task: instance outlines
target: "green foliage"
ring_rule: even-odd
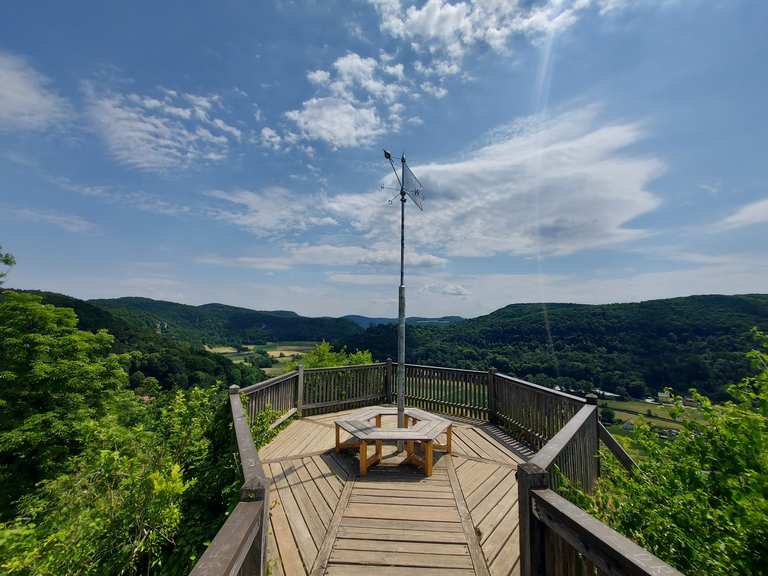
[[[737,296],[696,296],[628,304],[596,305],[552,304],[545,307],[540,304],[513,304],[482,317],[441,325],[408,324],[406,332],[406,361],[421,364],[485,370],[490,367],[550,387],[556,386],[581,393],[596,388],[614,393],[621,385],[631,397],[640,398],[668,387],[681,394],[694,387],[714,400],[727,400],[727,385],[748,375],[751,367],[744,355],[751,347],[749,332],[753,326],[768,331],[768,295],[753,294]],[[334,345],[345,345],[350,349],[368,349],[377,360],[396,357],[396,325],[377,325],[351,337],[332,339]]]
[[[7,517],[12,509],[12,503],[42,479],[62,471],[68,457],[79,452],[91,432],[89,422],[104,415],[103,399],[107,392],[118,390],[126,384],[125,358],[109,353],[114,339],[104,331],[93,333],[76,330],[77,319],[72,311],[42,304],[37,296],[6,291],[0,305],[0,519]]]
[[[79,331],[74,310],[41,303],[41,295],[5,292],[0,295],[0,488],[2,503],[0,522],[0,574],[187,574],[236,502],[242,479],[235,446],[227,392],[222,383],[233,384],[229,360],[172,346],[169,353],[162,350],[164,340],[134,332],[129,341],[140,342],[146,349],[120,355],[114,354],[115,341],[106,331]],[[86,312],[87,322],[110,321],[109,315],[91,314],[85,302],[73,301]],[[257,443],[275,433],[266,427]],[[187,375],[186,388],[172,375]],[[192,378],[202,381],[205,387],[189,386]],[[256,419],[272,421],[274,412]],[[255,381],[259,373],[246,366]],[[164,361],[177,364],[161,369]]]
[[[608,424],[613,424],[615,421],[616,415],[614,410],[610,408],[602,408],[600,411],[600,418],[603,423]]]
[[[749,357],[758,373],[728,388],[734,401],[716,404],[692,390],[693,395],[702,405],[703,418],[685,421],[684,428],[675,439],[663,439],[646,425],[640,426],[633,437],[636,447],[643,453],[642,474],[631,478],[609,455],[604,455],[600,480],[592,498],[572,491],[569,496],[591,513],[689,575],[768,574],[768,412],[768,338],[755,330],[761,349],[750,352]]]
[[[0,264],[5,266],[10,267],[16,264],[15,259],[12,254],[2,251],[2,247],[0,244]],[[2,285],[4,280],[7,275],[7,270],[3,270],[5,271],[0,271],[0,286]]]
[[[369,364],[373,362],[373,358],[370,352],[366,350],[357,350],[353,353],[348,353],[345,347],[335,351],[333,346],[324,340],[303,355],[300,361],[304,364],[305,368],[318,368],[365,364]],[[295,360],[291,363],[295,365]]]

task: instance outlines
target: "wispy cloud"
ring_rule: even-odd
[[[766,198],[743,206],[724,219],[721,223],[722,228],[730,229],[762,223],[768,223],[768,198]]]
[[[221,161],[228,157],[231,146],[240,142],[244,137],[241,129],[227,122],[219,115],[224,112],[221,95],[201,95],[182,93],[167,89],[159,89],[157,95],[149,96],[133,93],[124,93],[98,87],[93,83],[87,82],[83,84],[86,103],[86,113],[97,132],[102,136],[114,158],[122,164],[145,171],[162,172],[174,169],[184,169],[200,163]]]
[[[643,138],[644,129],[639,123],[608,123],[600,121],[598,106],[583,106],[549,117],[525,118],[493,133],[490,141],[457,161],[417,165],[413,168],[425,186],[427,209],[422,213],[412,212],[411,242],[443,255],[482,257],[503,253],[526,255],[545,254],[563,254],[591,248],[610,246],[643,237],[647,232],[631,224],[634,219],[655,209],[661,202],[649,189],[649,184],[664,171],[664,164],[657,158],[628,153],[625,149]],[[398,214],[382,205],[379,191],[368,194],[341,194],[328,199],[329,212],[336,218],[346,221],[372,241],[383,241],[397,232]]]
[[[14,218],[22,221],[47,224],[59,227],[69,232],[84,233],[93,231],[97,228],[95,224],[77,215],[27,209],[11,209],[7,212]]]
[[[84,196],[96,198],[115,204],[126,206],[154,214],[172,216],[178,216],[192,213],[192,207],[168,201],[142,191],[124,191],[109,185],[92,185],[76,183],[66,178],[52,178],[51,181],[64,190],[75,192]]]
[[[197,259],[200,263],[242,268],[284,270],[301,265],[344,267],[358,268],[363,267],[374,268],[395,266],[399,261],[399,250],[395,247],[383,244],[364,246],[336,244],[284,244],[281,255],[265,257],[207,255]],[[447,261],[440,257],[425,253],[409,251],[406,254],[406,263],[409,267],[422,268],[437,268],[445,265]]]
[[[311,227],[337,224],[335,219],[323,212],[324,198],[319,195],[311,195],[300,196],[283,187],[273,186],[258,190],[235,189],[231,191],[215,190],[205,193],[208,197],[223,201],[223,206],[213,206],[208,211],[209,215],[217,219],[228,221],[246,229],[258,237],[279,237],[294,236]]]
[[[48,79],[37,71],[24,59],[15,55],[0,51],[0,130],[42,130],[71,116],[71,108],[68,102],[56,93]]]

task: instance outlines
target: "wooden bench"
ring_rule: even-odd
[[[362,409],[344,418],[335,421],[336,453],[340,452],[343,448],[359,448],[360,476],[365,476],[369,467],[379,463],[382,458],[382,449],[384,442],[404,442],[406,449],[406,461],[416,464],[424,470],[426,476],[432,476],[433,460],[433,451],[438,450],[450,454],[452,447],[452,421],[416,408],[405,409],[405,428],[381,428],[381,416],[397,415],[396,407],[385,407],[375,406]],[[343,428],[352,437],[344,442],[340,442],[340,432]],[[446,434],[446,444],[439,444],[435,441],[442,433]],[[375,445],[375,453],[368,458],[368,447],[371,444]],[[423,447],[423,456],[419,455],[416,450],[417,444]]]

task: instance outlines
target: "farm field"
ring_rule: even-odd
[[[206,347],[207,350],[224,356],[237,363],[245,362],[247,358],[255,352],[265,352],[278,362],[272,366],[261,369],[269,376],[273,376],[278,375],[286,371],[288,367],[288,363],[292,361],[295,356],[301,356],[319,343],[312,341],[284,341],[282,342],[269,342],[265,344],[249,344],[243,345],[244,351],[238,351],[235,347],[229,346],[224,346]]]
[[[601,406],[605,404],[610,408],[617,412],[617,417],[625,421],[634,416],[631,412],[638,412],[648,419],[656,420],[656,417],[672,419],[674,405],[650,403],[639,400],[631,400],[627,401],[615,400],[599,400]],[[696,408],[684,406],[682,415],[678,416],[677,420],[700,419],[700,411]],[[666,424],[671,424],[662,420],[658,420]]]

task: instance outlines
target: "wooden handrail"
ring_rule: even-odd
[[[584,425],[594,414],[597,408],[595,405],[584,405],[575,416],[571,418],[565,426],[559,430],[555,436],[546,443],[529,461],[544,470],[548,470],[555,460],[581,429]]]
[[[369,364],[348,365],[335,367],[309,368],[305,368],[305,373],[311,373],[315,374],[320,373],[325,373],[345,371],[351,371],[359,369],[373,368],[377,367],[386,366],[386,363],[373,363]]]
[[[244,481],[240,493],[240,501],[191,571],[190,576],[264,576],[267,571],[266,546],[269,518],[269,512],[267,504],[269,500],[269,482],[266,477],[253,440],[248,421],[244,412],[240,396],[241,390],[237,385],[229,387],[229,401]]]
[[[598,422],[598,429],[599,437],[621,464],[632,474],[636,472],[639,468],[630,455],[625,451],[623,447],[603,425],[601,422]]]
[[[573,395],[560,391],[533,383],[514,377],[506,375],[501,373],[497,373],[496,376],[523,386],[533,391],[538,392],[571,400],[577,402],[584,403],[586,402],[585,398]]]
[[[423,368],[436,370],[454,372],[459,373],[463,373],[484,374],[488,371],[455,368],[442,367],[427,365],[412,364],[406,363],[406,367]]]
[[[298,374],[298,371],[293,371],[285,374],[282,374],[246,387],[239,389],[239,393],[249,395],[260,390],[271,387],[294,377]]]
[[[256,449],[253,440],[248,421],[243,410],[239,386],[231,386],[229,390],[229,398],[243,476],[245,481],[241,490],[241,501],[250,500],[259,500],[264,499],[269,485]]]
[[[680,572],[635,543],[598,520],[580,508],[550,489],[533,489],[531,492],[533,507],[532,511],[536,519],[581,554],[599,570],[601,574],[616,576],[683,576]]]
[[[189,576],[210,576],[237,575],[241,573],[254,574],[266,573],[256,564],[261,562],[260,558],[254,554],[255,539],[261,535],[261,522],[264,515],[266,506],[264,501],[253,502],[239,502],[204,553],[195,565]]]

